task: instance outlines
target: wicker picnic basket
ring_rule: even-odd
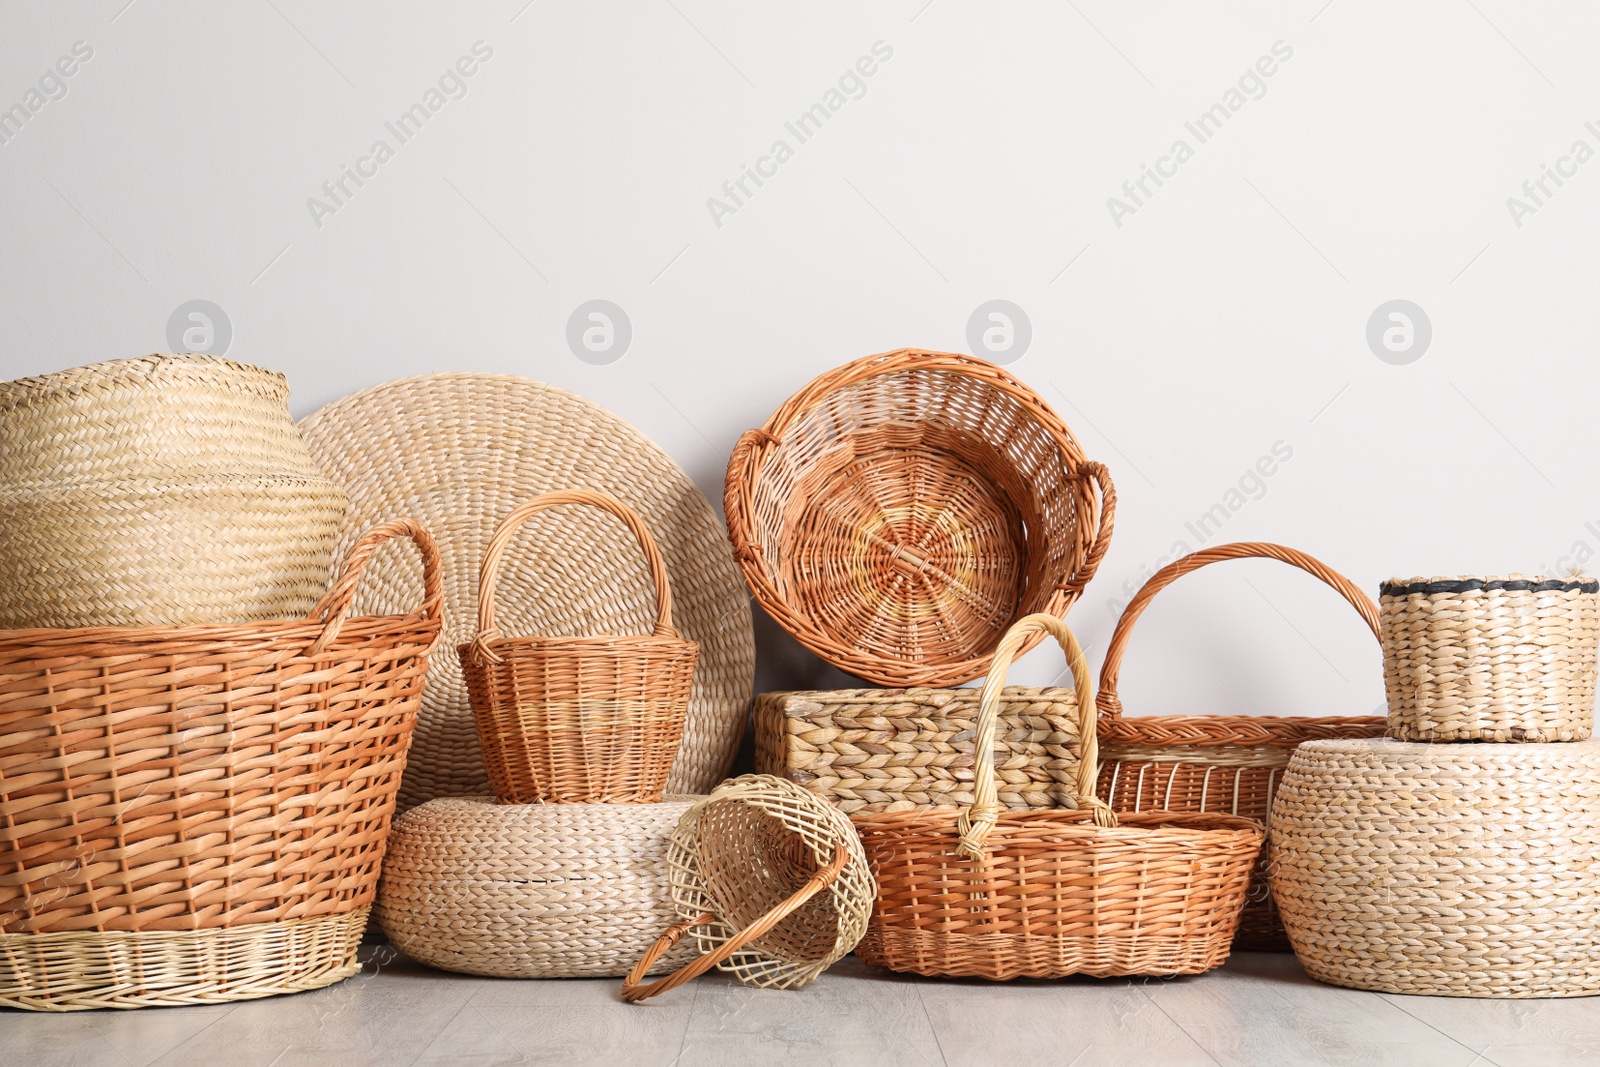
[[[1118,815],[1094,796],[1096,754],[1087,666],[1075,638],[1063,621],[1042,612],[1019,621],[999,644],[984,692],[974,747],[978,756],[975,803],[964,809],[853,815],[879,888],[868,931],[856,953],[867,963],[916,974],[989,978],[1144,975],[1201,973],[1226,960],[1264,833],[1260,823],[1231,815],[1151,813]],[[1040,632],[1054,636],[1066,653],[1074,678],[1083,748],[1074,811],[1006,811],[997,803],[993,757],[998,698],[1008,667],[1023,645]]]
[[[653,805],[569,804],[503,805],[484,797],[435,799],[396,817],[373,914],[394,946],[416,961],[451,971],[507,978],[621,977],[676,917],[669,896],[668,839],[697,797],[673,797]],[[694,957],[686,943],[660,961],[656,970],[680,967]]]
[[[276,372],[199,354],[118,360],[0,384],[0,627],[170,626],[275,620],[305,616],[328,587],[335,545],[348,500],[317,468],[288,413],[286,379]]]
[[[962,689],[869,689],[759,694],[752,708],[757,771],[779,775],[829,799],[848,815],[973,804],[975,759],[972,741],[978,718],[979,690]],[[1008,686],[1000,692],[995,761],[997,803],[1010,810],[1075,806],[1079,759],[1078,710],[1072,688]]]
[[[1600,742],[1505,744],[1439,744],[1370,739],[1313,741],[1297,749],[1278,791],[1272,822],[1273,886],[1288,934],[1308,975],[1330,984],[1395,993],[1506,998],[1587,996],[1600,993]]]
[[[1377,634],[1377,607],[1350,581],[1309,555],[1278,544],[1243,542],[1204,549],[1175,561],[1154,574],[1127,605],[1112,634],[1100,678],[1098,735],[1101,759],[1098,793],[1118,812],[1151,809],[1191,812],[1222,812],[1267,821],[1275,791],[1295,746],[1310,739],[1382,737],[1386,721],[1380,716],[1342,717],[1208,716],[1189,715],[1124,717],[1118,689],[1121,663],[1134,625],[1152,598],[1175,580],[1213,562],[1246,558],[1272,558],[1307,571],[1337,591]],[[1272,902],[1264,852],[1240,926],[1237,948],[1284,952],[1290,948]]]
[[[1600,582],[1585,577],[1569,580],[1515,575],[1503,577],[1391,579],[1380,587],[1380,609],[1390,735],[1398,739],[1422,741],[1560,742],[1586,740],[1593,730],[1600,631]]]
[[[668,850],[671,901],[680,920],[666,929],[623,981],[623,998],[635,1003],[671,990],[716,967],[751,986],[785,989],[806,985],[856,946],[866,928],[875,889],[860,842],[848,818],[826,801],[785,780],[765,775],[746,775],[725,782],[683,814],[671,836]],[[699,952],[693,960],[669,976],[646,986],[642,981],[687,934]]]
[[[736,555],[758,604],[802,644],[834,666],[879,685],[956,686],[984,674],[995,646],[1012,621],[1032,612],[1064,613],[1094,574],[1109,544],[1116,502],[1106,467],[1086,459],[1076,439],[1041,397],[1003,369],[969,356],[906,349],[864,358],[818,377],[778,409],[762,428],[745,433],[734,450],[725,482],[725,515]]]
[[[479,577],[478,634],[472,642],[460,646],[459,653],[490,784],[501,803],[659,803],[683,735],[699,647],[681,637],[671,622],[672,599],[665,563],[647,527],[632,509],[604,493],[580,489],[545,493],[517,507],[502,522],[485,551]],[[496,588],[506,547],[523,524],[544,510],[572,503],[603,509],[622,521],[641,547],[655,587],[656,621],[651,635],[501,638],[496,617]]]
[[[166,1006],[236,1000],[321,987],[354,973],[432,647],[440,630],[441,570],[431,536],[407,520],[379,525],[357,544],[333,587],[305,621],[164,628],[38,629],[0,632],[0,932],[0,1005],[53,1010]],[[407,535],[422,553],[425,596],[421,609],[406,615],[350,618],[350,602],[369,558],[382,541]]]

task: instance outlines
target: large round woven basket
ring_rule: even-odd
[[[704,496],[670,457],[615,415],[558,388],[521,378],[470,373],[417,377],[381,384],[333,403],[301,423],[311,454],[352,497],[344,542],[374,516],[402,513],[418,518],[436,532],[444,562],[446,641],[456,647],[475,636],[478,576],[484,552],[500,522],[518,504],[547,491],[584,488],[602,491],[632,507],[651,530],[666,562],[674,593],[674,623],[684,637],[701,647],[682,743],[665,790],[671,793],[706,793],[728,772],[746,723],[755,657],[750,606],[720,523]],[[505,632],[551,636],[636,633],[654,623],[656,601],[651,575],[639,565],[637,547],[616,536],[614,518],[593,509],[569,509],[530,521],[508,545],[498,593],[500,626]],[[434,656],[401,803],[403,808],[435,797],[479,795],[491,792],[458,657]],[[374,581],[357,606],[383,612],[416,601],[415,573],[387,552],[374,561]]]
[[[1382,736],[1386,721],[1380,716],[1311,717],[1238,715],[1142,715],[1125,717],[1119,691],[1121,666],[1135,624],[1156,594],[1181,577],[1215,562],[1253,558],[1274,559],[1305,571],[1338,592],[1376,635],[1377,607],[1346,577],[1305,553],[1272,543],[1240,542],[1199,550],[1168,565],[1152,576],[1127,605],[1111,636],[1100,677],[1098,735],[1101,757],[1098,792],[1115,810],[1136,812],[1151,809],[1186,812],[1216,812],[1249,817],[1267,823],[1276,788],[1297,744],[1314,739]],[[1275,910],[1264,849],[1239,926],[1236,948],[1257,951],[1287,951],[1290,947]]]
[[[427,532],[411,522],[383,523],[356,544],[339,579],[309,619],[233,626],[0,630],[0,920],[0,1005],[51,1010],[116,1008],[221,1002],[314,988],[352,974],[378,877],[430,652],[439,634],[442,592],[437,553]],[[366,562],[383,540],[408,536],[423,553],[421,609],[379,617],[350,618],[351,599]]]
[[[1372,739],[1311,741],[1298,747],[1276,795],[1271,828],[1274,895],[1295,951],[1311,977],[1332,984],[1394,993],[1505,998],[1587,996],[1600,990],[1600,742],[1536,744],[1434,744]]]
[[[676,917],[669,896],[668,842],[681,817],[699,797],[672,797],[659,804],[573,804],[501,805],[486,797],[438,799],[408,810],[395,820],[374,913],[392,943],[410,957],[432,966],[464,973],[513,978],[621,977]],[[694,956],[685,944],[659,960],[654,970],[676,969]]]
[[[1390,735],[1399,739],[1421,741],[1561,742],[1588,739],[1593,732],[1600,632],[1600,581],[1513,576],[1389,580],[1380,587],[1380,608]]]
[[[809,650],[840,669],[885,686],[952,686],[984,675],[997,642],[1015,620],[1034,612],[1063,615],[1090,580],[1109,544],[1116,496],[1104,465],[1087,460],[1075,438],[1040,396],[1001,368],[969,356],[905,349],[855,361],[814,380],[737,443],[728,470],[724,501],[729,533],[750,588],[763,608]]]
[[[0,627],[168,626],[259,621],[303,617],[327,588],[335,545],[347,504],[346,495],[316,468],[288,413],[286,380],[276,372],[201,354],[111,361],[49,375],[0,383]]]

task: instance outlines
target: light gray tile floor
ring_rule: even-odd
[[[916,979],[874,971],[848,958],[809,988],[786,992],[747,988],[714,974],[638,1007],[621,1002],[616,980],[510,981],[446,974],[395,956],[386,946],[367,946],[367,969],[344,983],[316,992],[222,1006],[55,1015],[0,1010],[0,1066],[14,1067],[233,1067],[556,1064],[615,1064],[633,1067],[838,1064],[871,1067],[972,1064],[1173,1067],[1191,1065],[1398,1065],[1402,1067],[1549,1067],[1600,1063],[1600,1000],[1495,1001],[1391,996],[1325,987],[1308,979],[1290,955],[1240,954],[1216,974],[1184,979],[989,983]]]

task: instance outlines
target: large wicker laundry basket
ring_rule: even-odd
[[[855,361],[815,379],[778,409],[762,428],[744,434],[734,451],[726,479],[725,511],[733,547],[756,600],[777,622],[825,661],[876,684],[892,686],[956,686],[984,674],[997,642],[1015,620],[1034,611],[1063,615],[1093,576],[1109,544],[1116,496],[1104,465],[1086,459],[1076,439],[1040,396],[998,366],[963,355],[904,349]]]
[[[1212,547],[1179,559],[1154,574],[1127,605],[1110,638],[1097,696],[1101,761],[1098,792],[1115,810],[1135,812],[1152,808],[1172,811],[1229,813],[1267,822],[1276,787],[1296,745],[1312,739],[1382,736],[1386,721],[1380,716],[1329,717],[1225,716],[1174,715],[1125,717],[1119,692],[1120,668],[1134,624],[1156,594],[1182,576],[1218,561],[1252,558],[1276,559],[1306,571],[1336,590],[1377,634],[1377,608],[1353,583],[1319,561],[1297,550],[1274,544],[1245,542]],[[1236,948],[1284,952],[1290,948],[1272,902],[1264,852],[1240,926]]]
[[[1226,960],[1265,830],[1254,820],[1213,814],[1115,814],[1094,796],[1096,754],[1087,666],[1074,636],[1062,621],[1041,612],[1018,622],[1001,642],[985,685],[974,747],[978,759],[975,802],[961,811],[935,810],[853,815],[879,888],[869,929],[857,952],[868,963],[917,974],[990,978],[1194,974],[1214,968]],[[994,748],[998,698],[1007,670],[1023,644],[1040,632],[1054,636],[1064,648],[1073,674],[1083,742],[1075,811],[1006,811],[996,800]]]
[[[1588,739],[1593,731],[1600,630],[1600,582],[1588,578],[1564,579],[1515,576],[1392,579],[1381,586],[1380,608],[1390,735],[1398,739],[1422,741],[1562,742]]]
[[[59,1010],[211,1003],[317,988],[354,973],[426,673],[428,653],[439,635],[442,592],[438,554],[427,531],[407,521],[380,525],[354,546],[342,576],[307,620],[218,626],[0,631],[0,927],[0,1005]],[[395,536],[410,536],[422,553],[424,599],[420,610],[403,615],[350,618],[351,597],[375,548]]]
[[[1277,793],[1272,820],[1273,887],[1282,918],[1299,959],[1312,977],[1331,984],[1393,993],[1506,998],[1600,995],[1600,742],[1508,744],[1423,743],[1370,739],[1312,741],[1297,748]]]
[[[374,914],[391,942],[410,957],[431,966],[469,974],[513,978],[619,977],[625,975],[676,917],[669,895],[669,839],[680,819],[699,797],[672,797],[659,804],[558,804],[504,805],[485,797],[435,799],[396,817]],[[694,958],[687,943],[659,960],[654,970],[676,969]]]
[[[326,591],[347,498],[315,465],[288,412],[286,379],[276,372],[202,354],[111,361],[49,375],[0,383],[0,627],[171,626],[302,618]]]

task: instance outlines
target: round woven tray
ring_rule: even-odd
[[[377,919],[394,945],[417,961],[452,971],[511,979],[623,976],[676,917],[669,892],[668,842],[681,817],[699,797],[672,797],[659,804],[578,804],[498,805],[489,797],[437,799],[398,816],[392,831],[376,908]],[[673,970],[694,957],[687,943],[660,961],[655,970]]]
[[[667,785],[668,793],[707,793],[727,772],[742,734],[753,683],[754,647],[749,601],[721,525],[702,493],[668,455],[615,415],[563,390],[523,378],[467,373],[408,378],[373,387],[336,402],[304,419],[300,427],[312,454],[352,498],[345,543],[376,518],[410,514],[435,532],[445,566],[445,644],[458,646],[474,637],[480,560],[499,522],[517,505],[548,490],[596,488],[625,502],[643,517],[666,560],[674,593],[674,622],[685,638],[702,646],[683,741]],[[576,636],[647,631],[655,616],[655,586],[639,565],[637,547],[616,536],[613,518],[594,509],[564,509],[530,521],[510,544],[498,591],[500,631],[507,635]],[[400,802],[405,808],[436,797],[478,795],[490,792],[459,660],[442,654],[434,658]],[[380,612],[417,603],[415,564],[387,552],[376,558],[356,608]]]
[[[1295,950],[1310,976],[1330,984],[1395,993],[1506,998],[1581,996],[1600,993],[1600,822],[1600,742],[1505,744],[1417,743],[1386,739],[1310,741],[1298,747],[1277,792],[1271,819],[1273,894]]]

